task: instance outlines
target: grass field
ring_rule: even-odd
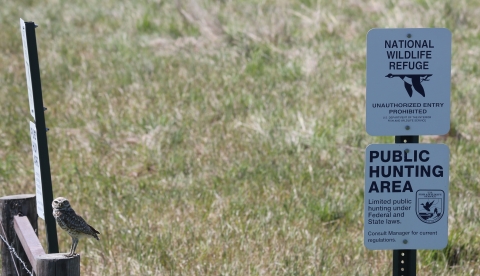
[[[480,94],[479,61],[480,55],[480,1],[403,1],[251,0],[105,1],[21,0],[2,2],[0,12],[0,100],[0,196],[35,192],[29,126],[30,119],[19,20],[35,21],[40,60],[50,155],[54,195],[68,197],[77,212],[102,233],[100,241],[81,241],[76,251],[82,255],[81,275],[391,275],[391,251],[368,251],[363,244],[364,148],[371,143],[393,143],[393,137],[370,137],[365,130],[365,41],[368,30],[375,27],[448,27],[453,34],[451,109],[452,128],[448,137],[421,137],[421,142],[445,142],[451,150],[449,244],[443,251],[423,250],[418,252],[418,275],[480,275],[480,239],[477,231],[480,225]],[[60,251],[67,252],[72,240],[58,228]],[[44,223],[39,220],[41,241],[45,244]]]

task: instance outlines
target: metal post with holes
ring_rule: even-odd
[[[47,138],[46,133],[48,130],[46,127],[44,114],[45,110],[43,103],[39,63],[37,48],[35,28],[38,26],[33,22],[25,22],[20,18],[20,24],[22,35],[28,91],[29,96],[30,112],[35,121],[33,131],[31,126],[32,137],[32,146],[34,151],[34,168],[38,165],[38,171],[36,171],[36,182],[40,187],[37,188],[37,197],[39,188],[41,192],[42,212],[39,216],[45,219],[48,253],[58,253],[58,244],[55,220],[52,213],[51,203],[53,200],[53,194],[50,167]],[[34,145],[33,139],[36,140]],[[37,161],[35,156],[39,159]]]
[[[416,250],[393,250],[393,276],[416,276]],[[395,136],[395,144],[408,143],[419,143],[419,136]]]

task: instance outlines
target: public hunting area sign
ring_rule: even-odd
[[[444,135],[450,130],[450,87],[451,65],[451,32],[444,28],[419,28],[417,29],[373,29],[368,32],[367,37],[366,118],[366,127],[367,133],[373,136],[418,135]]]
[[[424,249],[442,249],[447,245],[448,237],[449,167],[449,148],[443,144],[406,144],[372,144],[367,147],[365,158],[364,231],[364,243],[367,248],[373,250]]]

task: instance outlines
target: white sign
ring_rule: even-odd
[[[44,210],[43,197],[42,182],[41,177],[40,162],[38,150],[37,134],[36,127],[35,123],[30,121],[30,132],[32,145],[33,159],[35,179],[36,195],[37,209],[37,213],[39,217],[45,220]]]
[[[368,32],[367,39],[366,111],[366,127],[367,133],[373,136],[418,135],[442,135],[448,133],[450,126],[450,89],[451,67],[451,32],[444,28],[422,28],[418,29],[373,29]]]
[[[373,144],[368,146],[366,150],[365,163],[364,221],[364,243],[367,248],[373,250],[428,249],[442,249],[447,245],[448,237],[449,170],[449,148],[443,144],[406,144]]]
[[[20,25],[22,37],[23,47],[25,65],[26,75],[27,85],[29,100],[29,104],[30,112],[34,119],[35,119],[35,111],[34,106],[33,95],[31,79],[30,71],[29,58],[27,40],[26,36],[25,23],[23,19],[20,19]]]

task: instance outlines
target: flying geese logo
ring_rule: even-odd
[[[416,213],[418,218],[423,222],[428,224],[432,224],[437,222],[443,217],[444,211],[444,201],[445,195],[443,190],[418,190],[416,194]]]
[[[389,74],[384,77],[386,77],[390,78],[399,77],[404,82],[404,86],[409,96],[412,97],[413,93],[413,91],[412,86],[418,93],[424,97],[425,97],[425,91],[422,85],[422,82],[427,81],[429,81],[429,78],[433,75],[431,74],[421,74],[399,75],[400,74],[395,75],[390,73]]]

